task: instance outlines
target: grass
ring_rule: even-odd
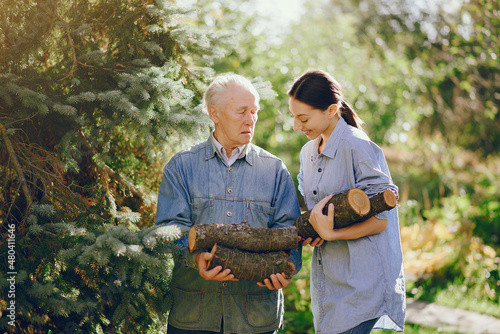
[[[435,279],[436,278],[421,282],[408,282],[406,283],[408,297],[414,298],[421,301],[428,302],[433,302],[444,306],[466,310],[475,312],[495,317],[500,319],[500,305],[496,299],[492,299],[484,298],[485,285],[478,285],[471,287],[465,285],[462,278],[447,281],[443,278]]]

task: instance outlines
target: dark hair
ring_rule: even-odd
[[[307,104],[316,109],[325,110],[333,104],[340,105],[341,114],[345,121],[350,125],[360,129],[363,122],[347,101],[344,99],[340,85],[332,76],[325,72],[320,70],[309,70],[296,79],[289,91],[287,93],[290,97]]]

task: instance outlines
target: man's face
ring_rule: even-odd
[[[250,143],[254,133],[254,129],[258,116],[259,108],[256,97],[247,89],[241,86],[232,84],[220,98],[219,106],[209,106],[209,110],[210,116],[215,125],[215,137],[228,152],[232,151],[235,148]]]

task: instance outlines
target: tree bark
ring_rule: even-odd
[[[334,206],[334,222],[335,228],[340,228],[348,226],[359,221],[364,220],[364,216],[370,212],[370,201],[365,192],[357,188],[353,188],[345,192],[337,194],[331,198],[323,209],[323,213],[326,215],[328,211],[328,206],[331,202]],[[309,210],[297,217],[293,225],[297,227],[298,233],[304,239],[310,237],[314,239],[320,237],[309,222],[311,210]]]
[[[224,269],[231,268],[231,272],[237,279],[261,282],[266,278],[270,278],[271,274],[281,273],[284,277],[288,278],[292,277],[295,272],[295,268],[293,264],[290,260],[290,255],[283,251],[257,253],[228,248],[215,244],[211,251],[214,255],[208,266],[208,270],[212,269],[219,265]]]
[[[297,230],[293,226],[277,228],[254,228],[245,222],[238,224],[202,224],[191,227],[188,238],[189,243],[188,246],[189,251],[192,252],[197,249],[210,249],[216,244],[231,248],[237,248],[243,250],[257,252],[285,250],[298,249],[298,237]]]
[[[395,193],[389,189],[387,189],[378,193],[370,198],[370,210],[368,214],[363,218],[363,220],[367,219],[379,213],[387,210],[391,210],[392,208],[396,207],[397,203],[397,197]]]

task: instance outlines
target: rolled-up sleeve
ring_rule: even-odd
[[[387,189],[391,190],[396,194],[398,194],[398,190],[397,186],[393,184],[382,150],[374,143],[366,141],[357,141],[352,148],[353,167],[355,172],[356,187],[362,189],[370,198],[379,193]],[[384,211],[376,215],[376,218],[381,219],[388,219],[388,211]]]

